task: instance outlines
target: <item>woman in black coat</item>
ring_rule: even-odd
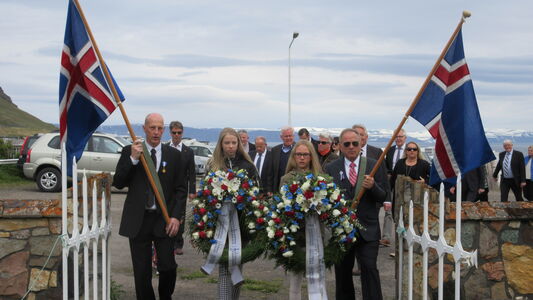
[[[397,175],[403,175],[408,176],[417,181],[428,184],[429,180],[430,170],[430,164],[425,160],[424,160],[419,147],[416,142],[409,142],[406,146],[404,154],[404,158],[400,159],[396,164],[394,169],[391,175],[391,185],[393,188],[395,183]]]

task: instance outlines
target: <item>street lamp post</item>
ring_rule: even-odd
[[[291,120],[291,51],[291,47],[295,39],[299,36],[299,32],[294,32],[292,36],[292,39],[289,46],[288,51],[288,125],[292,127]]]

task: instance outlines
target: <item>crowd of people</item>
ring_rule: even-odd
[[[295,175],[304,172],[329,175],[335,184],[341,188],[344,199],[350,202],[354,199],[359,185],[367,189],[357,206],[358,219],[365,229],[358,232],[357,242],[347,250],[341,261],[335,264],[335,299],[355,299],[353,275],[360,275],[363,299],[382,299],[380,278],[377,262],[379,247],[390,246],[394,236],[392,211],[395,179],[401,174],[428,185],[431,164],[424,159],[419,146],[415,141],[407,141],[407,133],[400,129],[395,139],[395,145],[388,149],[384,163],[380,165],[374,176],[368,176],[383,152],[380,148],[368,144],[368,133],[364,125],[357,124],[342,131],[337,138],[326,133],[319,134],[317,140],[313,139],[307,129],[303,128],[296,132],[300,140],[295,143],[295,133],[293,127],[283,127],[280,131],[280,145],[269,148],[265,137],[257,136],[252,144],[246,130],[222,129],[214,153],[206,168],[207,172],[229,169],[245,169],[252,180],[258,184],[260,193],[269,197],[279,191],[280,187]],[[196,194],[196,178],[193,151],[182,143],[184,128],[181,122],[173,121],[169,126],[171,141],[163,143],[164,121],[160,114],[152,113],[146,116],[144,127],[145,138],[135,140],[133,144],[124,148],[114,176],[113,185],[118,188],[129,187],[123,210],[119,233],[129,238],[134,274],[137,299],[155,299],[152,283],[152,254],[157,252],[157,258],[154,262],[159,273],[159,299],[171,299],[176,281],[176,268],[175,255],[183,254],[185,215],[185,207],[188,199],[193,200]],[[533,184],[531,175],[533,171],[533,146],[529,146],[527,156],[513,149],[512,141],[503,142],[504,149],[492,175],[495,180],[502,171],[500,182],[501,201],[507,201],[511,189],[517,201],[523,201],[522,194],[529,201],[533,200]],[[487,200],[488,186],[487,169],[483,166],[462,176],[462,201]],[[145,172],[139,163],[143,151],[149,152],[159,179],[170,221],[164,222],[160,205],[156,201]],[[219,275],[219,299],[239,299],[239,286],[232,284],[229,271],[225,264],[220,264]],[[300,299],[302,274],[290,274],[290,299]],[[385,215],[382,233],[378,216],[381,208]],[[448,186],[448,194],[452,199],[455,195],[455,186]]]

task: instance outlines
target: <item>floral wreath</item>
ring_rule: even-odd
[[[346,251],[356,239],[356,231],[363,228],[357,218],[356,212],[348,208],[340,190],[330,177],[325,175],[316,176],[311,173],[305,174],[296,174],[289,183],[280,187],[280,194],[274,196],[269,206],[270,210],[267,216],[267,230],[269,256],[286,269],[296,272],[305,272],[305,262],[306,258],[305,247],[305,214],[317,213],[320,223],[330,230],[330,234],[323,233],[328,239],[324,238],[324,263],[327,268],[340,261]]]
[[[265,217],[269,211],[264,200],[257,197],[259,189],[255,181],[249,178],[245,169],[235,170],[229,169],[225,171],[216,171],[208,173],[200,183],[200,188],[196,197],[192,202],[192,216],[189,229],[193,247],[206,254],[210,251],[211,245],[217,242],[214,238],[218,218],[224,201],[232,201],[238,213],[243,246],[241,259],[242,263],[254,260],[265,251],[265,242],[261,243],[261,240],[265,241],[264,234],[266,222]],[[218,263],[227,263],[228,259],[227,246]],[[253,239],[255,243],[248,243]]]

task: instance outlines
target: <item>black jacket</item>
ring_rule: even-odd
[[[266,150],[263,154],[265,155],[261,169],[260,174],[258,169],[257,171],[260,179],[261,184],[260,189],[261,192],[273,192],[272,181],[272,154],[270,150]],[[254,161],[257,154],[256,151],[251,151],[250,154],[251,159]]]

